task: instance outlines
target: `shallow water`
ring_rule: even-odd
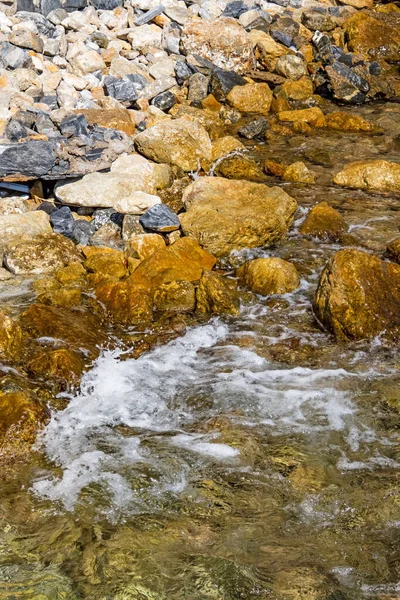
[[[185,335],[134,360],[123,351],[104,351],[64,410],[56,412],[40,436],[33,462],[7,479],[0,496],[0,598],[232,600],[241,599],[318,599],[400,598],[400,565],[399,542],[400,512],[399,373],[396,349],[383,339],[340,345],[318,327],[310,305],[321,268],[340,245],[301,238],[297,230],[309,207],[324,199],[342,211],[361,247],[382,253],[388,241],[399,235],[398,198],[337,189],[329,181],[345,161],[378,156],[396,160],[396,140],[387,136],[325,134],[308,138],[295,136],[250,149],[269,158],[289,163],[320,147],[330,154],[330,166],[310,164],[319,177],[317,186],[284,186],[300,202],[296,220],[287,241],[279,247],[238,252],[230,261],[237,264],[253,256],[280,256],[295,263],[303,278],[296,293],[277,298],[259,297],[243,303],[239,317],[216,319],[188,330]],[[376,106],[361,109],[377,119],[400,113]]]

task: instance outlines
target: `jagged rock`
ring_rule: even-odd
[[[91,255],[85,260],[84,265],[85,269],[90,273],[96,273],[118,279],[124,279],[128,274],[128,272],[124,254],[122,251],[107,249],[107,251],[102,252],[102,250]]]
[[[12,175],[22,175],[27,178],[38,178],[47,174],[52,169],[55,164],[56,160],[55,152],[51,143],[43,141],[30,141],[17,144],[4,145],[0,145],[0,177],[4,177]]]
[[[247,81],[234,71],[226,71],[221,69],[217,69],[212,72],[210,79],[210,91],[216,99],[221,102],[225,101],[228,94],[235,86],[245,85]]]
[[[328,14],[323,14],[312,11],[307,12],[303,12],[301,18],[303,25],[312,31],[320,31],[327,32],[331,31],[336,28],[336,23],[335,19]]]
[[[208,270],[204,270],[200,279],[199,285],[196,291],[196,312],[203,314],[228,314],[235,315],[239,314],[240,302],[237,290],[237,282],[231,279],[227,279],[216,273]]]
[[[366,98],[366,94],[370,88],[368,81],[356,73],[349,67],[339,62],[335,62],[325,68],[331,90],[335,99],[347,102],[353,104],[359,104],[364,102]]]
[[[4,263],[8,270],[15,274],[42,273],[47,273],[55,271],[72,262],[80,261],[81,257],[80,252],[76,248],[73,242],[62,235],[55,233],[44,233],[28,238],[22,238],[10,243],[5,252],[4,257]],[[45,215],[45,213],[42,212],[34,214],[40,214]]]
[[[75,227],[75,221],[72,215],[72,213],[69,207],[66,206],[52,212],[50,216],[50,220],[53,226],[54,232],[61,234],[67,237],[72,238]]]
[[[232,106],[242,112],[250,113],[269,114],[269,112],[272,100],[272,93],[267,83],[249,83],[244,85],[234,87],[227,96],[227,102]]]
[[[142,226],[147,230],[165,233],[179,229],[180,225],[179,217],[165,204],[158,204],[149,209],[141,216],[139,220]]]
[[[268,128],[268,120],[265,118],[261,118],[251,122],[240,128],[238,132],[240,136],[249,139],[263,138]]]
[[[283,179],[294,183],[311,184],[315,184],[315,176],[302,161],[298,161],[293,163],[286,168],[283,174]]]
[[[202,177],[186,188],[183,197],[187,212],[180,216],[181,224],[184,234],[195,238],[203,247],[216,256],[224,256],[235,250],[266,245],[278,242],[284,238],[292,221],[297,205],[296,201],[278,187],[270,188],[264,185],[241,180],[237,181],[210,177]]]
[[[313,207],[302,224],[299,230],[301,234],[319,238],[337,239],[348,230],[348,225],[340,213],[325,202],[322,202]]]
[[[250,33],[254,48],[254,52],[257,59],[266,70],[271,72],[275,70],[276,63],[278,58],[288,54],[288,49],[283,45],[276,42],[272,37],[263,31],[253,30]]]
[[[300,57],[293,55],[288,54],[280,57],[276,60],[275,71],[279,74],[287,78],[294,80],[298,80],[303,76],[307,74],[306,66],[304,62]]]
[[[346,249],[338,252],[331,258],[322,273],[319,282],[314,301],[314,311],[320,323],[333,333],[337,339],[346,340],[354,340],[373,337],[383,332],[390,334],[398,334],[400,325],[400,265],[383,261],[376,257],[365,252],[353,249]]]
[[[130,236],[125,247],[125,252],[126,256],[140,260],[144,260],[159,250],[165,249],[165,241],[161,235],[148,233],[143,233],[141,234],[137,234]]]
[[[14,319],[2,311],[0,311],[0,352],[7,358],[19,359],[24,349],[25,341],[24,335],[21,328]]]
[[[78,384],[85,367],[85,362],[81,353],[67,348],[61,348],[54,350],[42,350],[28,362],[27,367],[28,371],[41,378],[54,380],[65,385]]]
[[[400,264],[400,238],[395,238],[395,239],[391,241],[388,245],[386,250],[389,257],[396,262]]]
[[[108,95],[112,97],[121,102],[126,102],[130,104],[135,102],[138,98],[138,90],[136,85],[131,81],[127,78],[120,79],[116,77],[108,76],[104,78],[104,87]]]
[[[130,117],[130,114],[128,110],[124,108],[116,108],[114,109],[108,109],[104,110],[96,109],[79,109],[77,112],[85,117],[89,125],[97,125],[99,126],[122,131],[131,137],[135,132],[135,127],[134,123]]]
[[[168,112],[176,103],[176,97],[170,90],[165,92],[161,93],[156,96],[152,99],[152,104],[164,112]]]
[[[264,295],[281,294],[292,292],[297,289],[300,283],[300,277],[298,272],[293,264],[279,258],[271,257],[273,258],[261,258],[248,261],[241,266],[237,271],[237,275],[244,284],[255,293]]]
[[[400,192],[400,164],[383,160],[373,160],[369,161],[358,161],[347,164],[333,179],[334,183],[346,187],[354,189],[362,189],[389,192]]]
[[[27,67],[31,64],[31,59],[27,51],[23,49],[13,45],[8,42],[4,42],[0,44],[0,67],[6,69],[18,69],[23,67]]]

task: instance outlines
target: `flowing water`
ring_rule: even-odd
[[[398,146],[392,130],[400,120],[398,106],[364,108],[371,118],[388,124],[386,134],[375,137],[351,134],[285,137],[273,144],[251,147],[251,151],[282,162],[314,157],[312,167],[318,176],[317,186],[284,186],[300,202],[296,220],[287,241],[279,247],[238,252],[230,261],[236,265],[253,256],[280,256],[295,263],[303,278],[297,292],[274,298],[256,297],[243,302],[239,317],[217,318],[187,330],[185,335],[134,360],[122,350],[105,351],[84,378],[79,392],[53,418],[39,437],[33,460],[4,482],[0,497],[0,599],[187,600],[307,600],[400,599],[400,442],[399,437],[400,379],[396,349],[381,337],[368,342],[338,344],[316,324],[311,303],[321,268],[341,245],[302,238],[297,231],[310,206],[323,199],[342,211],[361,247],[379,253],[399,232],[398,198],[337,189],[329,182],[343,163],[362,158],[382,157],[396,161]]]

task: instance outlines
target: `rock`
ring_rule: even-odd
[[[55,191],[56,197],[65,204],[92,207],[110,207],[119,213],[141,214],[150,207],[161,202],[157,194],[158,190],[169,185],[171,178],[171,169],[166,165],[156,165],[137,154],[119,157],[112,165],[109,173],[90,173],[77,181],[57,184]]]
[[[28,371],[34,375],[47,381],[50,379],[68,385],[78,384],[85,368],[85,362],[81,354],[76,351],[71,350],[67,348],[61,348],[54,350],[42,350],[28,362],[27,367]]]
[[[313,207],[302,224],[299,230],[301,234],[324,239],[331,239],[335,240],[339,239],[342,234],[348,231],[348,225],[340,213],[325,202],[321,202]]]
[[[12,175],[22,175],[28,178],[38,178],[47,174],[55,165],[56,159],[52,144],[49,142],[31,140],[33,141],[24,142],[16,144],[0,145],[0,177],[4,177]]]
[[[195,238],[203,247],[216,256],[226,256],[233,250],[262,246],[278,242],[284,238],[292,222],[297,205],[296,201],[278,187],[269,188],[265,185],[238,180],[228,180],[220,178],[202,177],[186,188],[183,199],[188,212],[181,215],[181,224],[184,234]]]
[[[345,28],[348,45],[349,50],[357,54],[363,54],[374,60],[382,58],[390,62],[398,62],[400,59],[400,19],[398,15],[393,13],[386,15],[374,12],[357,12],[345,22]]]
[[[146,157],[159,163],[165,163],[176,166],[187,172],[190,171],[196,171],[199,167],[200,160],[211,160],[211,141],[207,132],[201,125],[183,118],[179,118],[175,120],[162,121],[150,128],[137,135],[135,141],[139,151]]]
[[[312,96],[314,89],[313,83],[310,77],[305,76],[296,81],[292,80],[286,80],[282,85],[279,90],[279,94],[283,99],[290,100],[299,101],[308,99]]]
[[[200,102],[206,98],[208,94],[209,78],[201,73],[196,73],[191,75],[188,82],[189,91],[188,92],[188,101],[195,104],[199,105]]]
[[[277,113],[278,120],[282,122],[303,123],[313,124],[315,122],[319,119],[323,119],[324,115],[321,109],[317,107],[312,108],[293,110],[282,111]]]
[[[212,145],[212,163],[223,157],[228,156],[233,153],[237,155],[237,151],[241,150],[245,150],[244,145],[236,138],[232,136],[224,136],[214,141]]]
[[[344,166],[343,170],[336,174],[332,181],[338,185],[354,189],[362,189],[386,192],[400,192],[400,164],[383,160],[373,160],[369,161],[359,161],[350,163]]]
[[[315,176],[302,161],[297,161],[286,168],[283,174],[283,179],[294,183],[311,184],[315,184]]]
[[[168,112],[176,103],[176,97],[173,93],[169,91],[164,92],[159,94],[152,99],[152,104],[164,112]]]
[[[85,75],[95,72],[99,70],[102,71],[106,66],[101,55],[97,51],[93,50],[88,51],[83,53],[78,53],[72,58],[70,62],[80,75]]]
[[[255,139],[260,138],[260,139],[264,138],[266,132],[268,128],[268,120],[265,118],[261,118],[250,122],[245,125],[238,130],[239,135],[247,139]]]
[[[232,89],[237,86],[245,85],[247,81],[234,71],[228,71],[220,69],[217,69],[212,72],[210,79],[210,92],[218,102],[224,102],[227,96]]]
[[[103,247],[105,246],[110,248],[119,249],[123,249],[123,243],[121,233],[121,229],[119,225],[112,222],[108,222],[103,225],[97,229],[96,233],[91,236],[90,241],[91,246],[99,246]]]
[[[7,359],[19,359],[23,353],[25,340],[24,335],[21,328],[14,319],[2,311],[0,311],[0,353]]]
[[[234,87],[227,96],[227,103],[242,112],[249,113],[269,114],[269,112],[272,100],[272,93],[267,83],[250,83],[248,84]]]
[[[146,233],[144,234],[137,234],[129,238],[125,248],[125,252],[126,256],[137,259],[142,260],[146,259],[159,250],[165,249],[165,242],[162,236],[157,234]]]
[[[28,238],[22,238],[9,245],[4,255],[4,263],[8,270],[15,274],[42,273],[49,273],[69,264],[71,262],[79,261],[82,257],[72,241],[57,233],[44,233]]]
[[[139,215],[125,215],[123,219],[122,230],[122,238],[126,241],[130,239],[132,235],[139,234],[145,234],[144,230],[139,221]]]
[[[79,109],[79,114],[84,115],[90,125],[94,125],[96,124],[101,127],[105,127],[121,131],[130,136],[135,133],[135,126],[133,121],[131,120],[129,111],[124,108],[117,108],[113,109],[108,109],[104,110],[94,109]]]
[[[5,246],[15,239],[18,239],[25,235],[28,236],[34,236],[39,234],[48,233],[52,231],[48,214],[43,211],[34,211],[21,214],[0,215],[0,236],[1,244]]]
[[[199,280],[204,269],[211,270],[215,264],[216,260],[210,253],[202,249],[195,240],[187,238],[180,238],[173,244],[163,249],[156,252],[141,262],[129,279],[132,284],[142,286],[148,289],[152,290],[164,283],[168,283],[172,281],[188,281],[193,282]]]
[[[393,260],[398,263],[400,264],[400,238],[396,238],[389,243],[387,247],[387,253],[391,260]]]
[[[120,324],[131,325],[146,325],[152,320],[153,302],[152,295],[146,288],[133,284],[129,279],[125,281],[113,282],[105,282],[95,288],[96,298],[105,308],[112,320]]]
[[[0,45],[0,68],[7,69],[13,69],[13,70],[29,66],[31,62],[31,59],[27,51],[23,49],[13,45],[8,42],[2,42]]]
[[[108,96],[110,96],[123,103],[127,103],[129,105],[135,102],[138,98],[138,90],[136,85],[126,77],[127,78],[120,79],[116,77],[106,76],[104,79],[104,87],[106,92]]]
[[[340,111],[336,111],[326,115],[317,119],[313,124],[314,127],[319,128],[327,129],[335,131],[356,132],[371,132],[376,130],[375,125],[358,115],[354,115]]]
[[[389,262],[385,262],[374,256],[355,249],[345,249],[338,252],[330,259],[323,271],[320,278],[314,301],[314,310],[319,322],[335,335],[338,340],[354,340],[374,337],[383,332],[390,334],[397,334],[400,326],[400,266]]]
[[[185,281],[176,280],[163,284],[156,288],[154,295],[154,306],[156,311],[175,313],[190,312],[194,311],[196,302],[195,289],[192,283]]]
[[[265,176],[261,165],[255,160],[249,156],[236,153],[219,160],[217,165],[213,168],[215,173],[223,177],[230,179],[242,179],[250,181],[258,181],[262,182],[265,181]]]
[[[61,234],[71,239],[72,239],[75,227],[75,221],[72,215],[72,213],[69,207],[65,206],[51,213],[50,218],[51,224],[52,222],[54,232]]]
[[[360,104],[365,102],[366,94],[370,88],[368,81],[359,75],[349,67],[342,63],[338,62],[334,62],[333,64],[326,67],[325,71],[329,81],[329,87],[333,95],[336,100],[343,101],[352,104]]]
[[[250,35],[253,42],[255,55],[258,61],[266,70],[271,72],[275,70],[276,63],[278,58],[288,54],[288,49],[283,45],[278,43],[269,35],[263,31],[259,31],[258,29],[251,31]]]
[[[208,60],[221,69],[242,74],[247,72],[253,68],[254,62],[252,43],[249,34],[233,18],[221,17],[211,21],[196,19],[189,20],[185,25],[182,32],[181,44],[185,54],[194,54]]]
[[[123,252],[116,250],[113,251],[97,252],[91,255],[85,260],[84,267],[90,273],[96,273],[118,279],[122,279],[128,275],[127,265]]]
[[[158,204],[149,209],[141,216],[139,220],[142,226],[147,230],[165,233],[179,229],[180,225],[179,217],[165,204]]]
[[[78,282],[83,279],[86,274],[86,272],[81,262],[76,261],[69,264],[67,266],[60,269],[55,273],[55,278],[62,284],[67,284],[75,282]]]
[[[312,31],[322,31],[327,32],[331,31],[336,28],[336,23],[335,19],[328,14],[323,14],[312,11],[307,12],[303,12],[301,19],[303,25],[308,29]]]
[[[300,283],[300,277],[298,272],[293,264],[279,258],[271,257],[273,258],[261,258],[248,261],[241,266],[237,271],[237,275],[244,284],[255,293],[264,295],[281,294],[292,292],[297,289]]]
[[[237,290],[237,283],[233,280],[225,278],[215,272],[205,270],[202,274],[196,293],[196,311],[200,314],[225,314],[238,315],[240,306],[239,296]]]
[[[18,456],[19,453],[27,455],[29,446],[35,442],[38,428],[45,423],[49,411],[28,392],[20,390],[6,392],[0,391],[0,438],[2,446],[2,452],[3,456],[8,458]],[[11,439],[10,447],[8,447],[7,440],[8,435]]]
[[[294,80],[298,80],[303,76],[307,74],[306,66],[303,60],[299,56],[287,54],[288,55],[281,56],[277,59],[275,67],[275,71],[280,75],[287,78]]]

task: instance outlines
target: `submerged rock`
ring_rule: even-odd
[[[227,256],[232,250],[262,246],[278,242],[284,239],[291,224],[297,205],[296,201],[278,187],[270,188],[262,184],[252,183],[240,180],[229,180],[220,178],[202,177],[186,188],[183,198],[187,211],[180,216],[182,228],[185,234],[194,238],[206,249],[216,256]]]
[[[2,311],[0,311],[0,351],[6,358],[17,359],[20,357],[23,351],[25,341],[23,331],[17,322],[11,317]]]
[[[345,187],[359,189],[373,190],[385,192],[400,192],[400,164],[383,160],[370,160],[368,161],[359,161],[350,163],[344,166],[343,170],[336,174],[333,179],[334,183]]]
[[[373,337],[384,332],[388,334],[398,334],[400,330],[400,266],[389,262],[385,262],[374,256],[355,249],[346,249],[338,252],[330,259],[323,271],[320,278],[314,301],[314,311],[319,321],[340,340],[354,340]]]
[[[340,213],[325,202],[322,202],[313,207],[302,224],[299,230],[301,234],[324,239],[324,238],[337,239],[348,230],[348,225]]]
[[[165,283],[156,288],[154,295],[154,304],[155,310],[162,312],[169,312],[173,313],[190,312],[194,311],[196,302],[195,287],[190,281],[181,281],[178,280]]]
[[[279,258],[271,257],[273,258],[261,258],[248,261],[241,266],[237,271],[237,275],[241,281],[255,293],[264,295],[277,294],[283,294],[294,291],[300,285],[300,277],[298,272],[293,264]]]

